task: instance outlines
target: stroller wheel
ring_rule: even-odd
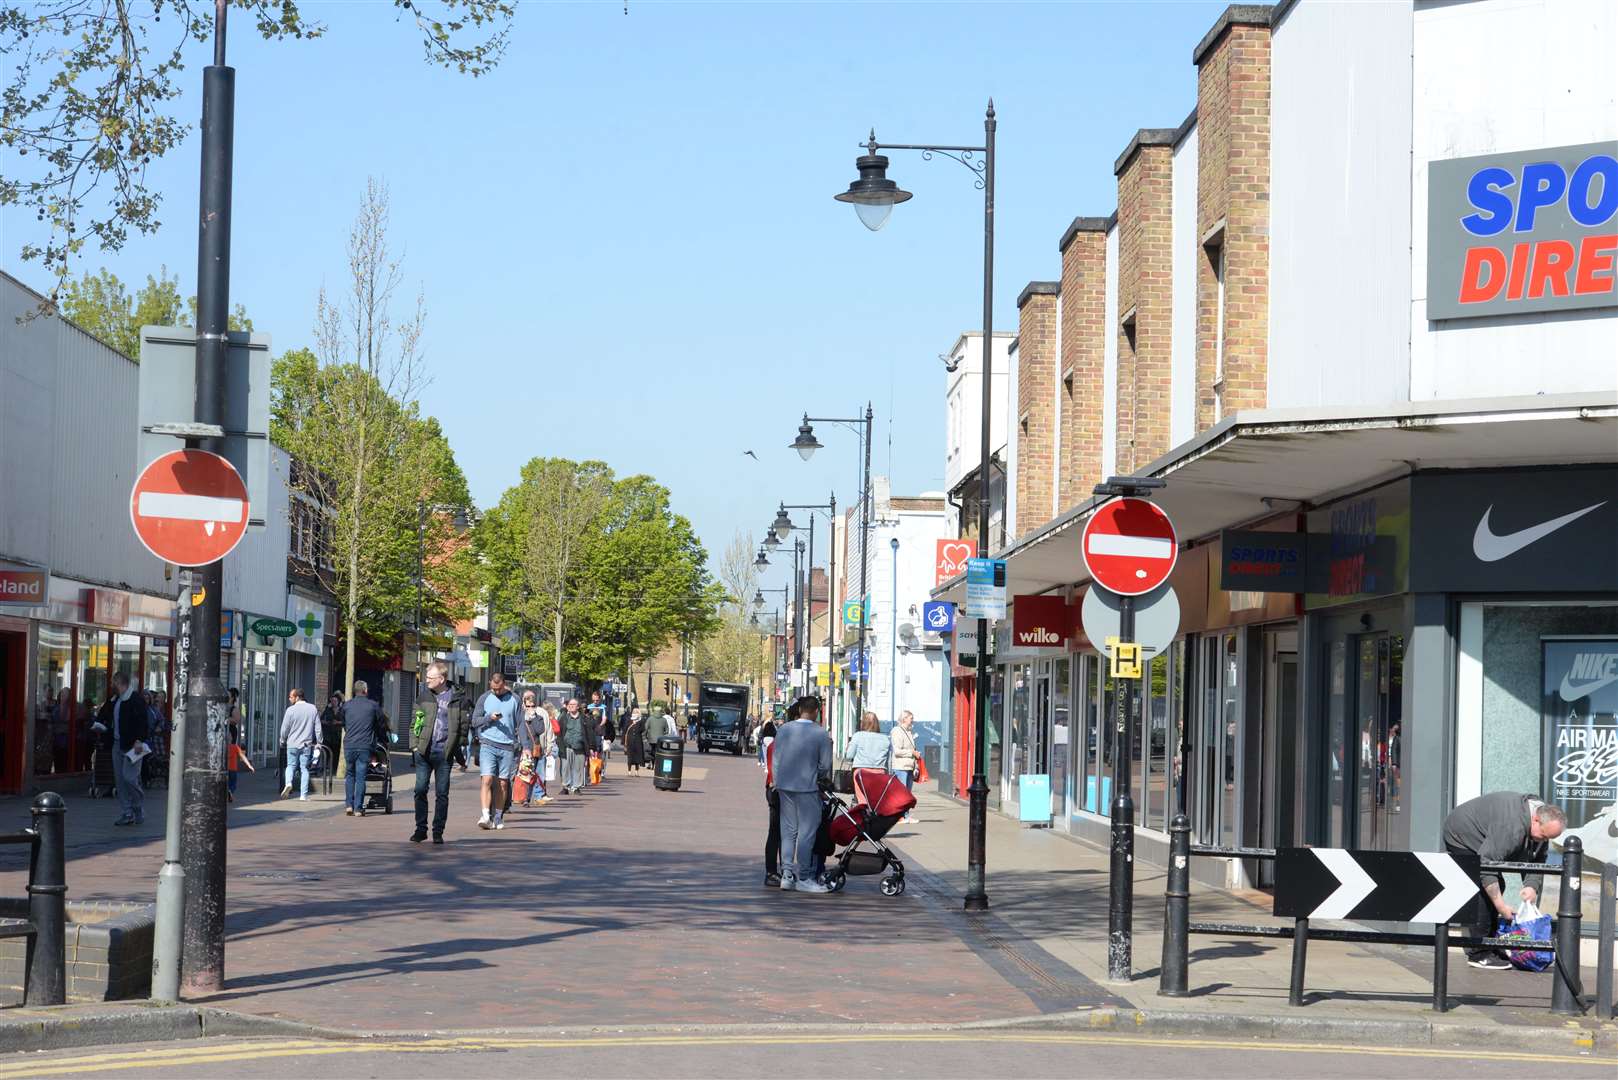
[[[834,893],[842,891],[846,884],[846,874],[839,870],[830,871],[825,875],[823,880],[829,891]]]
[[[394,802],[392,796],[388,796],[385,802],[384,813],[387,814],[392,814],[394,807]]]
[[[882,879],[879,885],[884,896],[895,897],[901,895],[905,890],[905,879],[901,876],[890,876]]]

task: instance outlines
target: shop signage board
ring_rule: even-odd
[[[1065,653],[1067,640],[1072,634],[1074,624],[1073,611],[1063,596],[1055,594],[1029,594],[1016,596],[1011,608],[1012,625],[1010,643],[1014,650],[1036,650],[1049,651],[1055,654]]]
[[[843,621],[846,626],[858,626],[862,624],[869,626],[871,615],[869,603],[856,599],[844,601],[842,612]]]
[[[954,638],[957,662],[961,662],[962,657],[977,657],[979,640],[976,623],[968,621],[957,622]]]
[[[268,638],[274,637],[293,638],[299,631],[297,626],[289,620],[268,617],[255,619],[250,625],[250,629],[261,637]]]
[[[1178,559],[1178,543],[1173,524],[1162,509],[1145,499],[1123,497],[1111,500],[1099,507],[1086,523],[1081,540],[1081,555],[1094,582],[1103,589],[1126,596],[1138,596],[1150,592],[1167,581]]]
[[[1007,611],[1006,561],[984,558],[972,558],[967,561],[966,580],[966,599],[961,613],[971,618],[1004,619]]]
[[[929,633],[940,634],[948,634],[954,631],[956,619],[955,604],[944,601],[931,601],[924,603],[922,617],[924,629]]]
[[[6,567],[0,567],[0,605],[41,606],[45,604],[48,596],[48,570],[41,568]]]
[[[1587,855],[1609,862],[1618,861],[1618,636],[1547,638],[1541,640],[1543,661],[1542,710],[1547,751],[1545,797],[1561,807],[1568,816],[1568,835],[1579,835]]]
[[[966,572],[966,562],[978,554],[975,540],[960,538],[947,538],[936,540],[935,577],[935,588],[950,580]]]
[[[1427,289],[1426,316],[1435,320],[1618,306],[1615,269],[1618,265],[1618,142],[1600,142],[1429,162],[1428,174]]]
[[[145,468],[135,482],[130,499],[130,517],[138,539],[158,559],[181,566],[200,566],[214,563],[229,554],[246,534],[249,496],[240,476],[227,459],[207,451],[187,449],[165,452]]]
[[[286,617],[297,629],[297,633],[287,639],[287,647],[295,651],[318,656],[322,650],[327,615],[325,606],[292,593],[288,593]]]
[[[1332,848],[1293,848],[1277,849],[1273,915],[1290,918],[1438,923],[1469,923],[1483,898],[1477,883],[1480,861],[1477,855],[1428,852],[1364,851]]]
[[[1135,601],[1135,626],[1134,643],[1140,646],[1143,659],[1147,661],[1166,651],[1177,636],[1181,619],[1181,610],[1177,595],[1172,587],[1166,584]],[[1103,655],[1108,655],[1106,643],[1109,638],[1121,638],[1121,597],[1103,589],[1091,588],[1087,592],[1081,605],[1082,626],[1093,650]]]

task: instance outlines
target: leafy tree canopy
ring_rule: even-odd
[[[66,284],[57,303],[65,317],[133,360],[139,360],[141,326],[195,326],[197,300],[194,295],[182,301],[177,278],[169,278],[166,267],[161,267],[157,278],[147,275],[146,284],[131,295],[124,283],[104,267],[95,274],[87,272]],[[228,322],[230,330],[252,332],[253,324],[242,305],[236,304]]]

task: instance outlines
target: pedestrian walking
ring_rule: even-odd
[[[515,773],[517,764],[517,718],[519,701],[506,685],[503,674],[497,671],[490,675],[489,690],[480,697],[475,708],[473,724],[479,740],[480,794],[482,813],[476,825],[481,829],[503,829],[508,786]]]
[[[903,710],[890,732],[890,769],[895,777],[908,789],[912,789],[918,754],[918,750],[913,731],[914,717],[910,710]],[[915,824],[915,817],[908,811],[902,819],[902,823]]]
[[[844,756],[848,761],[850,769],[875,769],[888,770],[891,756],[892,740],[881,734],[879,718],[875,712],[866,711],[861,717],[858,731],[853,734],[845,747]]]
[[[323,737],[323,764],[322,773],[324,794],[331,794],[340,761],[343,732],[342,708],[344,700],[341,692],[333,691],[328,697],[328,703],[321,717]]]
[[[774,739],[769,756],[780,808],[781,848],[780,889],[822,894],[828,891],[815,874],[815,848],[822,821],[821,783],[830,778],[832,767],[832,744],[830,735],[818,724],[821,706],[819,698],[803,697],[796,704],[796,717],[781,727]]]
[[[279,742],[285,752],[286,762],[284,785],[280,794],[283,799],[291,795],[295,778],[301,771],[299,800],[308,801],[311,776],[310,769],[315,746],[321,742],[321,717],[314,704],[304,701],[301,688],[293,687],[288,692],[289,705],[284,714],[279,734]]]
[[[768,824],[765,848],[765,888],[781,888],[781,820],[779,795],[774,786],[773,765],[773,745],[777,728],[773,722],[766,722],[760,733],[759,747],[760,763],[764,772],[764,789],[768,812]],[[788,719],[796,716],[796,706],[789,706],[786,715]]]
[[[518,777],[513,786],[521,785],[527,788],[519,805],[527,806],[535,801],[534,790],[538,791],[537,801],[542,804],[552,801],[547,793],[543,771],[548,749],[553,739],[549,717],[538,705],[535,692],[531,689],[523,691],[517,729],[519,754]]]
[[[547,799],[551,789],[558,786],[562,781],[560,737],[562,726],[558,710],[554,705],[548,703],[542,707],[550,725],[551,735],[547,745],[547,754],[544,764],[544,778],[546,785]]]
[[[1546,862],[1550,841],[1557,839],[1566,827],[1565,811],[1532,795],[1505,791],[1482,795],[1459,805],[1444,819],[1443,838],[1448,854],[1474,854],[1483,862]],[[1495,912],[1510,920],[1516,911],[1504,894],[1504,881],[1500,873],[1483,871],[1478,884],[1488,900],[1485,910],[1477,915],[1471,932],[1478,937],[1493,937]],[[1469,948],[1466,952],[1468,965],[1484,970],[1499,971],[1510,970],[1512,965],[1494,950],[1486,948]],[[1543,888],[1542,874],[1524,874],[1519,894],[1521,901],[1537,905]]]
[[[591,715],[595,716],[601,757],[604,763],[609,757],[613,741],[616,735],[615,727],[607,709],[602,701],[600,691],[592,693]]]
[[[227,802],[233,803],[240,771],[243,767],[249,772],[257,772],[241,743],[241,729],[239,725],[228,725],[229,741],[227,748]]]
[[[364,817],[366,778],[371,755],[377,743],[386,740],[387,724],[385,715],[377,703],[368,697],[368,684],[363,680],[355,680],[352,685],[353,697],[342,705],[343,729],[342,743],[345,774],[345,815]]]
[[[410,837],[412,843],[424,842],[428,835],[428,787],[433,789],[432,841],[436,845],[442,845],[448,818],[450,767],[455,749],[464,741],[469,725],[472,706],[465,693],[449,682],[447,665],[434,660],[423,670],[423,689],[417,696],[411,732],[411,747],[415,778],[414,796],[415,828]]]
[[[636,773],[647,764],[646,745],[645,741],[647,725],[640,708],[636,706],[631,709],[623,739],[626,755],[627,771],[632,774]]]
[[[114,824],[120,826],[141,825],[144,821],[144,789],[141,779],[142,761],[150,749],[150,713],[144,696],[124,671],[118,671],[112,676],[111,695],[98,712],[96,722],[103,730],[102,737],[111,755],[115,785],[121,812]]]
[[[579,794],[585,787],[588,758],[599,749],[599,733],[588,716],[581,711],[577,697],[567,699],[560,719],[561,729],[559,739],[561,744],[563,777],[563,794]]]

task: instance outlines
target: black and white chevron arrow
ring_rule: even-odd
[[[1471,924],[1483,897],[1478,887],[1479,857],[1428,852],[1355,851],[1331,848],[1283,848],[1277,850],[1274,915],[1294,918]]]

